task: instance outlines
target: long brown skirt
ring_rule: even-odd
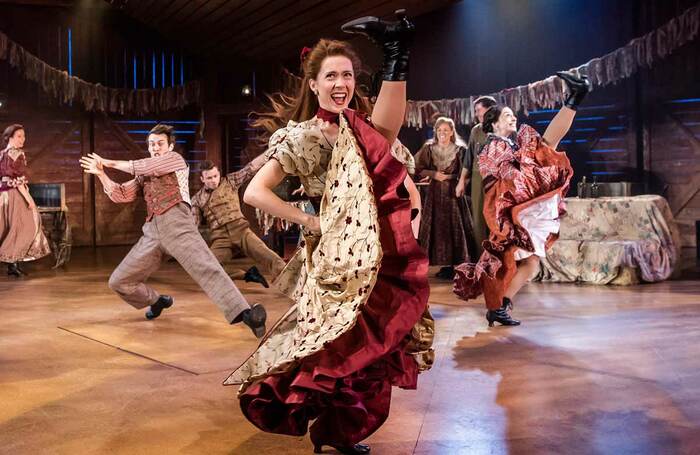
[[[22,261],[30,261],[38,259],[51,253],[48,241],[41,228],[41,217],[30,195],[25,190],[24,194],[16,188],[0,192],[0,262],[12,263]]]
[[[473,244],[473,232],[471,222],[471,215],[467,201],[464,197],[456,198],[455,193],[457,180],[438,181],[432,180],[428,189],[427,194],[423,201],[423,206],[419,236],[419,243],[426,251],[431,265],[447,266],[460,264],[477,258]]]

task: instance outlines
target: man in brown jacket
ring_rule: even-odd
[[[192,212],[197,226],[203,218],[211,230],[211,251],[232,279],[237,280],[243,279],[247,282],[257,282],[268,288],[268,284],[264,277],[254,265],[246,271],[227,263],[234,257],[234,253],[241,252],[271,272],[275,278],[285,266],[285,262],[275,253],[251,230],[248,222],[242,212],[238,191],[240,187],[250,180],[266,161],[265,155],[261,155],[237,172],[228,173],[222,180],[219,170],[213,162],[208,160],[203,162],[200,167],[203,186],[192,198]]]
[[[257,337],[264,335],[266,315],[265,308],[258,304],[251,307],[215,258],[200,235],[191,217],[188,178],[189,169],[184,159],[174,151],[175,139],[173,126],[159,124],[150,131],[147,142],[151,157],[133,161],[121,161],[104,159],[94,153],[79,159],[85,173],[96,174],[102,183],[105,192],[112,201],[122,203],[134,201],[142,189],[147,206],[147,217],[143,229],[143,235],[110,276],[109,285],[123,300],[136,308],[150,307],[146,314],[146,319],[154,319],[173,304],[172,297],[159,294],[144,282],[159,268],[164,252],[174,257],[220,309],[231,324],[242,322],[249,326]],[[131,180],[120,185],[112,180],[103,171],[106,166],[136,176]]]

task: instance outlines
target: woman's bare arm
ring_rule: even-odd
[[[320,225],[318,217],[308,214],[297,208],[288,204],[277,196],[272,190],[281,183],[287,174],[286,174],[277,160],[272,159],[267,162],[257,173],[250,182],[244,194],[244,202],[257,208],[273,216],[287,220],[304,226],[312,232],[320,232]]]

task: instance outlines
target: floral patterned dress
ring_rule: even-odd
[[[488,142],[479,156],[479,169],[484,181],[485,196],[484,205],[484,215],[490,231],[489,239],[484,242],[484,251],[477,263],[465,263],[455,268],[454,292],[465,301],[484,294],[487,308],[494,310],[501,306],[504,293],[517,268],[516,262],[532,254],[544,256],[546,250],[558,237],[559,219],[565,212],[563,198],[568,190],[573,171],[565,153],[556,151],[544,143],[540,135],[528,125],[521,125],[515,141],[491,135]]]

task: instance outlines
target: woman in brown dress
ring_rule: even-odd
[[[453,120],[446,117],[441,117],[436,120],[434,128],[435,132],[434,138],[426,143],[416,155],[416,175],[429,180],[429,186],[423,206],[419,237],[419,241],[428,253],[430,265],[443,265],[437,277],[451,280],[454,275],[454,266],[469,261],[473,236],[470,211],[465,197],[456,197],[456,188],[462,168],[462,161],[465,151],[465,143],[457,134]]]
[[[19,262],[36,260],[50,253],[50,247],[41,227],[41,218],[35,203],[29,193],[27,185],[27,164],[25,155],[22,148],[25,141],[25,133],[22,125],[14,124],[6,128],[2,136],[2,149],[0,153],[0,261],[8,264],[8,275],[18,277],[26,273],[19,268]]]

